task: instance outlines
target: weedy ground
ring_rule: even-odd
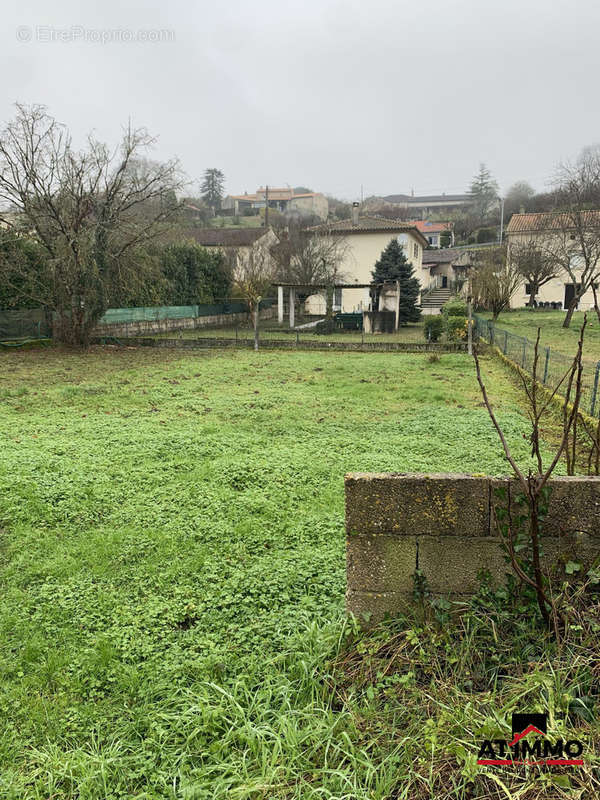
[[[584,316],[583,312],[574,312],[570,327],[566,330],[562,326],[565,316],[565,311],[527,310],[521,310],[502,313],[495,323],[498,327],[516,335],[527,337],[531,342],[535,342],[538,328],[541,328],[540,344],[543,348],[548,347],[571,357],[575,354]],[[600,359],[600,324],[594,310],[587,312],[588,323],[586,329],[584,347],[584,357],[586,361],[597,363]],[[491,319],[491,314],[484,312],[480,315],[485,318]]]
[[[505,475],[507,469],[476,385],[472,362],[463,354],[440,356],[354,353],[192,352],[97,348],[83,354],[52,349],[0,353],[0,798],[95,800],[99,798],[288,798],[381,800],[385,798],[508,797],[503,775],[487,777],[474,764],[477,737],[494,725],[502,727],[511,708],[552,704],[558,713],[597,691],[593,620],[580,624],[570,651],[556,653],[530,615],[501,598],[484,596],[466,622],[417,615],[364,636],[344,619],[343,474],[349,471],[456,471]],[[526,422],[510,374],[495,359],[483,359],[491,396],[515,453],[527,460]],[[559,782],[533,776],[533,789],[514,797],[560,796],[539,791],[566,792]]]

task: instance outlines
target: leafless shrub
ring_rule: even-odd
[[[506,516],[496,518],[505,542],[513,569],[518,578],[534,590],[542,617],[548,625],[552,624],[558,638],[558,624],[556,608],[547,579],[542,571],[540,556],[540,537],[542,533],[542,522],[548,497],[547,483],[562,456],[566,455],[568,468],[573,469],[576,457],[577,423],[582,390],[582,353],[587,317],[584,318],[576,353],[570,366],[551,393],[542,393],[538,377],[540,328],[536,339],[531,379],[521,376],[527,400],[527,411],[531,426],[531,453],[536,465],[536,470],[524,472],[519,466],[509,447],[506,437],[491,406],[481,372],[479,356],[475,347],[474,356],[477,377],[486,409],[498,434],[506,457],[521,488],[527,508],[527,537],[531,552],[531,563],[525,563],[516,551],[515,542],[518,531],[512,512],[510,498],[507,504]],[[561,440],[549,464],[544,466],[540,445],[540,424],[553,399],[566,383]]]

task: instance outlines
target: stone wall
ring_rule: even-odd
[[[325,338],[310,339],[292,332],[284,338],[260,338],[260,349],[271,349],[329,350],[363,352],[398,352],[409,353],[432,352],[445,353],[466,352],[466,343],[429,343],[393,342],[329,341]],[[122,335],[123,340],[127,338],[126,345],[184,349],[253,348],[255,343],[250,330],[240,332],[238,339],[231,337],[225,337],[165,338],[138,337]],[[93,342],[101,345],[107,336],[117,336],[113,333],[96,336]]]
[[[467,597],[477,591],[481,571],[488,570],[494,582],[501,582],[511,569],[506,562],[496,521],[495,508],[510,504],[515,517],[520,486],[516,480],[452,474],[373,474],[353,473],[345,478],[347,553],[347,610],[372,624],[388,613],[394,615],[412,602],[415,570],[420,570],[432,594],[458,599]],[[559,477],[548,481],[551,489],[548,512],[543,528],[545,563],[547,567],[573,560],[581,562],[586,570],[600,557],[600,477]],[[500,497],[497,490],[503,487],[507,490]]]
[[[222,314],[183,318],[164,319],[97,325],[93,332],[93,336],[98,337],[107,337],[107,336],[128,338],[172,331],[222,326],[230,326],[249,323],[249,315],[246,311],[240,313]],[[271,307],[261,310],[260,315],[261,319],[271,319],[276,312],[275,308]]]

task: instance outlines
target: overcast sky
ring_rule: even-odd
[[[0,120],[4,123],[14,114],[13,102],[44,103],[58,120],[67,124],[78,139],[91,129],[102,139],[114,143],[128,118],[159,137],[155,157],[178,156],[196,186],[205,166],[220,167],[226,174],[228,192],[254,191],[258,185],[304,185],[351,200],[369,194],[463,192],[483,160],[505,190],[515,181],[523,178],[542,191],[558,160],[575,156],[583,145],[600,142],[600,104],[598,96],[600,3],[595,0],[497,0],[429,0],[423,3],[401,0],[293,0],[234,0],[203,2],[196,0],[105,0],[93,3],[80,0],[2,0]],[[140,32],[159,41],[128,41]]]

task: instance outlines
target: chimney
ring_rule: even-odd
[[[357,202],[353,202],[352,207],[352,225],[354,226],[358,226],[359,216],[359,210],[360,204]]]

